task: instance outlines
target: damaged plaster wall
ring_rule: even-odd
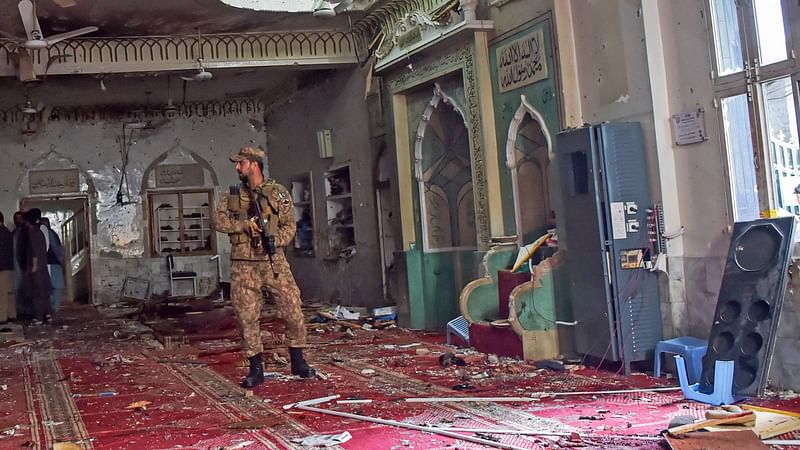
[[[668,86],[668,100],[672,114],[704,108],[708,140],[702,143],[675,147],[673,152],[679,188],[678,195],[682,225],[686,228],[683,237],[684,254],[683,259],[687,317],[675,320],[676,334],[688,334],[703,338],[709,334],[719,291],[730,239],[729,226],[733,221],[728,208],[727,178],[717,110],[714,105],[713,87],[710,78],[711,62],[709,57],[705,2],[698,0],[682,0],[662,5],[660,9],[663,38],[662,45],[665,55]],[[677,326],[680,320],[685,326]]]
[[[370,121],[364,99],[365,87],[365,72],[357,70],[342,70],[315,86],[308,88],[290,103],[277,108],[267,116],[269,158],[271,174],[278,182],[288,185],[292,177],[311,171],[313,183],[315,257],[296,256],[288,252],[295,275],[305,300],[316,299],[355,306],[378,306],[384,303],[381,282],[381,268],[373,171],[377,154],[371,143],[369,125]],[[325,171],[331,167],[350,162],[350,178],[357,253],[348,259],[327,255],[329,250],[325,192]],[[319,158],[317,130],[332,129],[333,158]]]
[[[148,212],[140,188],[144,171],[154,160],[179,144],[184,148],[195,152],[212,165],[222,186],[237,182],[237,176],[227,156],[243,145],[264,145],[265,135],[252,124],[263,120],[260,112],[212,117],[177,117],[158,129],[135,131],[131,143],[127,171],[131,196],[124,195],[125,205],[116,204],[116,195],[121,175],[120,141],[124,119],[74,121],[58,120],[49,122],[44,129],[31,136],[22,136],[19,123],[0,122],[0,145],[6,159],[2,169],[3,193],[0,208],[8,218],[17,208],[20,199],[28,190],[20,187],[21,181],[29,169],[51,155],[74,161],[82,172],[90,177],[97,194],[90,197],[92,227],[91,246],[94,303],[113,303],[119,299],[125,277],[130,276],[151,280],[151,292],[160,293],[169,289],[165,257],[150,258]],[[177,269],[198,271],[200,295],[208,293],[217,286],[217,264],[206,256],[176,257]],[[218,251],[223,252],[223,279],[227,279],[228,253],[229,246],[224,236],[218,235]]]
[[[708,47],[706,3],[701,0],[677,0],[658,4],[668,92],[655,92],[651,94],[665,96],[671,113],[704,109],[708,140],[702,143],[672,147],[677,181],[681,224],[685,230],[683,237],[683,255],[671,258],[684,271],[669,271],[669,282],[684,283],[685,305],[676,304],[684,300],[669,297],[663,290],[662,303],[670,306],[662,308],[665,338],[683,335],[707,338],[711,329],[730,241],[730,230],[733,220],[729,205],[728,179],[718,111],[714,104],[713,86],[709,74],[712,70]],[[654,117],[649,82],[640,2],[635,0],[572,0],[572,5],[583,122],[626,120],[641,121],[645,129],[652,187],[658,194],[657,159],[655,154]],[[797,277],[793,277],[786,294],[770,376],[773,387],[800,389],[800,367],[796,363],[799,358],[800,288]],[[800,269],[795,262],[792,270],[795,275]]]
[[[705,108],[709,140],[703,143],[675,148],[674,154],[679,190],[678,194],[682,224],[685,228],[684,253],[671,258],[674,267],[684,266],[684,273],[672,272],[668,277],[684,285],[686,298],[670,298],[670,293],[662,289],[664,332],[666,337],[686,334],[707,337],[716,302],[727,246],[727,216],[724,163],[721,157],[716,111],[713,106],[713,90],[709,79],[710,65],[703,2],[699,0],[681,0],[658,3],[665,35],[662,43],[667,64],[668,93],[656,92],[657,96],[667,95],[671,113]],[[655,199],[661,196],[656,151],[653,108],[641,2],[636,0],[592,1],[574,0],[572,6],[576,53],[581,99],[582,122],[623,121],[639,121],[644,128],[648,155],[648,174]]]
[[[559,0],[520,0],[502,4],[488,8],[489,20],[492,20],[494,24],[493,36],[501,35],[523,25],[528,22],[553,10],[554,2]]]

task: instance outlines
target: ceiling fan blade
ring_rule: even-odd
[[[21,0],[18,5],[18,7],[28,40],[34,40],[41,39],[41,28],[39,25],[34,6],[31,0]]]
[[[90,26],[51,36],[45,40],[49,46],[61,41],[75,37],[83,35],[97,31],[99,28],[95,26]]]
[[[353,0],[343,0],[334,6],[334,10],[337,14],[343,12],[347,10],[352,6]]]
[[[53,2],[54,3],[63,8],[67,8],[75,6],[77,4],[75,0],[52,0]]]

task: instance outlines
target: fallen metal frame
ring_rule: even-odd
[[[471,436],[466,436],[458,432],[465,432],[491,434],[511,434],[523,436],[546,436],[569,437],[575,435],[583,439],[595,439],[599,438],[612,439],[623,439],[653,441],[660,441],[662,437],[568,433],[551,432],[530,430],[490,429],[453,428],[451,427],[445,428],[429,427],[391,420],[320,408],[315,406],[338,399],[340,395],[331,395],[283,405],[283,409],[288,413],[290,409],[295,409],[374,423],[441,435],[470,442],[498,448],[516,450],[522,448],[511,445]],[[536,398],[518,397],[456,397],[454,398],[433,398],[434,401],[444,402],[449,401],[527,401],[536,400]],[[681,388],[655,388],[651,389],[621,390],[615,391],[548,393],[550,395],[608,394],[635,393],[654,391],[659,392],[667,390],[673,391]],[[422,398],[405,399],[412,402],[426,400]]]

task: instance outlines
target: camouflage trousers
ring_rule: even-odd
[[[283,253],[279,251],[274,257],[275,268],[278,276],[274,276],[270,261],[255,261],[233,260],[231,271],[231,297],[242,342],[242,353],[248,358],[263,351],[259,320],[261,315],[263,300],[261,289],[263,285],[276,304],[278,317],[286,323],[286,334],[289,346],[299,346],[306,343],[306,331],[301,305],[300,291],[291,272],[289,264]]]

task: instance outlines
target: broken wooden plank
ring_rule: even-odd
[[[761,450],[769,448],[750,430],[742,431],[700,432],[687,434],[679,436],[665,436],[670,447],[674,450],[694,450],[698,449],[709,450],[728,450],[732,449],[741,450]]]
[[[744,413],[732,415],[729,417],[717,419],[709,419],[703,420],[693,423],[671,428],[668,431],[669,434],[675,436],[698,430],[709,427],[715,427],[721,425],[725,425],[740,424],[745,425],[750,424],[754,424],[756,419],[755,414],[750,411]]]

